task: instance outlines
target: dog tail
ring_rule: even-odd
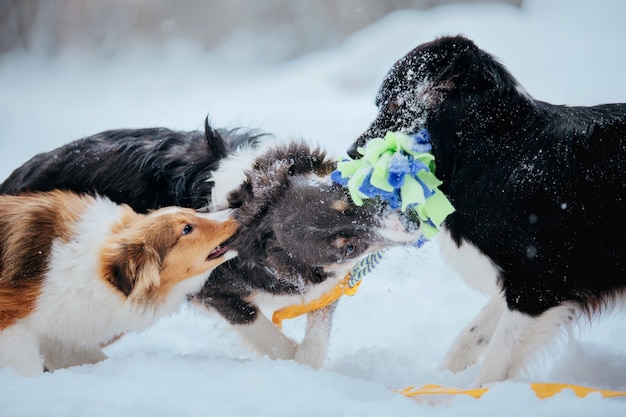
[[[213,155],[227,155],[227,147],[225,141],[217,130],[213,129],[209,121],[209,115],[206,116],[205,123],[205,137],[207,144]]]
[[[211,125],[208,114],[205,120],[205,138],[210,149],[218,155],[227,155],[241,148],[256,148],[264,138],[268,138],[272,136],[268,133],[253,129],[246,129],[241,127],[230,129],[224,129],[222,128],[214,129]]]

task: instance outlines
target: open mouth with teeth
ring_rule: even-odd
[[[207,257],[207,261],[210,260],[215,259],[221,256],[226,253],[229,249],[228,247],[220,245],[218,245]]]

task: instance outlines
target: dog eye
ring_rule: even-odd
[[[387,102],[387,107],[390,111],[394,112],[398,110],[403,103],[403,100],[397,95],[392,95]]]
[[[356,252],[356,245],[352,244],[347,244],[344,250],[344,253],[347,258],[348,257],[352,255]]]
[[[193,231],[193,227],[192,225],[186,224],[183,229],[182,231],[182,235],[186,235],[192,232]]]

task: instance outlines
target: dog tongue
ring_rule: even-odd
[[[216,258],[222,255],[228,251],[229,250],[228,247],[226,247],[219,245],[221,246],[218,246],[208,255],[207,260],[215,259]]]

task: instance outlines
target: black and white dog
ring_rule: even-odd
[[[325,360],[334,304],[308,314],[305,336],[298,345],[278,329],[261,311],[259,307],[278,308],[312,301],[337,285],[361,257],[389,245],[407,244],[415,240],[418,232],[406,230],[397,214],[376,203],[357,208],[349,199],[342,187],[330,181],[329,176],[336,164],[322,151],[311,147],[301,140],[279,144],[256,132],[215,130],[206,121],[205,132],[179,132],[161,128],[108,131],[70,143],[55,150],[36,156],[15,171],[0,187],[0,194],[59,189],[103,195],[118,203],[125,203],[140,212],[171,205],[195,208],[236,209],[235,217],[240,224],[239,232],[225,244],[238,252],[238,257],[216,268],[196,298],[205,305],[212,307],[240,331],[259,353],[273,358],[292,359],[319,368]]]
[[[205,131],[175,131],[165,128],[123,129],[106,131],[72,142],[52,151],[36,155],[16,170],[0,185],[0,194],[15,194],[25,191],[47,191],[61,189],[82,193],[99,193],[119,204],[129,204],[136,212],[143,213],[153,209],[169,206],[178,206],[198,209],[206,207],[210,202],[211,191],[214,184],[210,179],[213,173],[223,159],[240,147],[254,147],[269,135],[260,132],[238,129],[212,129],[207,118],[205,122]]]
[[[491,300],[456,338],[442,364],[442,368],[460,372],[484,355],[483,362],[473,386],[518,376],[534,353],[580,317],[591,317],[608,309],[625,304],[626,272],[626,104],[609,104],[590,107],[570,107],[546,103],[531,98],[509,72],[489,54],[464,37],[442,37],[419,46],[395,63],[384,79],[376,98],[379,114],[369,128],[347,152],[357,158],[356,147],[389,131],[414,133],[423,128],[428,129],[436,162],[436,175],[444,182],[440,188],[451,200],[457,211],[445,220],[446,232],[439,237],[444,254],[470,284],[491,295]]]

